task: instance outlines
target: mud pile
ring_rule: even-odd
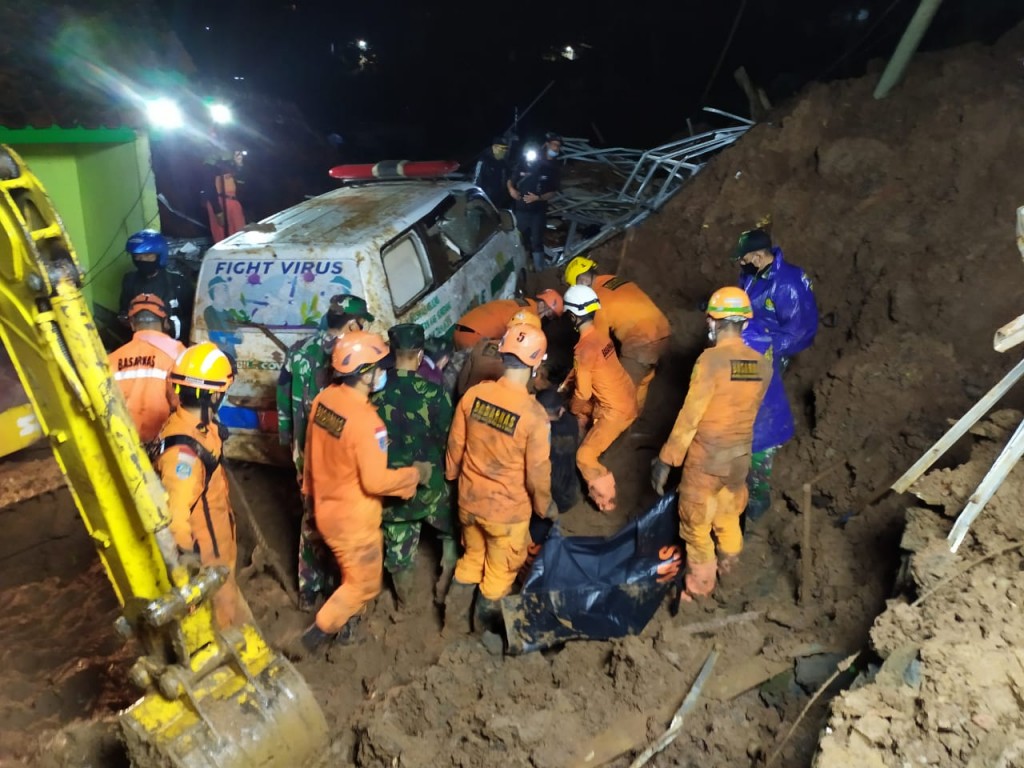
[[[835,702],[815,765],[821,768],[836,766],[894,767],[906,765],[955,766],[1019,765],[1024,757],[1024,721],[1020,703],[1024,695],[1024,620],[1019,609],[1024,596],[1024,522],[1020,515],[1020,500],[1024,491],[1024,467],[1018,466],[983,512],[956,556],[950,554],[945,539],[948,529],[1021,419],[1020,412],[1003,410],[975,430],[969,461],[956,468],[930,472],[913,489],[925,506],[909,508],[903,546],[909,553],[910,588],[916,599],[893,599],[870,632],[873,645],[884,661],[873,683],[842,694]]]

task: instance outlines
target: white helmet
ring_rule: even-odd
[[[565,292],[563,299],[566,310],[577,317],[582,317],[594,313],[602,307],[595,291],[590,286],[573,285]]]

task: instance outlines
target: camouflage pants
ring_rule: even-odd
[[[747,485],[749,492],[749,499],[745,512],[748,520],[756,520],[765,514],[771,507],[771,478],[774,458],[778,450],[777,446],[752,454],[751,466],[747,476]]]
[[[444,503],[433,507],[427,517],[421,520],[383,522],[384,548],[384,568],[390,573],[409,569],[413,567],[419,544],[423,524],[427,523],[436,531],[442,540],[454,538],[454,515],[450,503],[450,496],[445,494]]]
[[[300,524],[299,539],[298,584],[300,607],[307,608],[314,606],[321,595],[328,597],[341,585],[336,560],[317,529],[311,513],[307,510],[303,514]]]

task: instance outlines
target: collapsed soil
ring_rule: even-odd
[[[710,683],[679,738],[653,765],[759,765],[789,731],[812,692],[846,655],[869,646],[869,629],[892,592],[907,501],[879,493],[1015,361],[990,351],[992,331],[1017,315],[1021,265],[1013,241],[1014,209],[1020,201],[1019,170],[1024,159],[1019,66],[1024,30],[1018,28],[992,48],[977,46],[916,57],[905,82],[884,102],[870,97],[877,76],[815,86],[713,161],[676,199],[624,241],[610,243],[595,254],[604,267],[636,280],[663,307],[673,324],[674,347],[655,380],[647,412],[632,437],[615,444],[607,460],[619,479],[619,511],[604,517],[583,503],[562,518],[568,533],[611,533],[652,500],[646,472],[683,399],[689,370],[704,341],[700,305],[713,289],[736,280],[727,256],[738,232],[767,220],[787,256],[813,278],[823,323],[814,346],[796,358],[785,379],[798,424],[797,437],[777,456],[774,509],[750,529],[742,569],[705,605],[685,608],[675,619],[661,611],[640,636],[609,642],[571,643],[559,650],[513,658],[492,657],[475,639],[444,641],[426,592],[413,614],[396,617],[390,595],[381,595],[364,624],[362,642],[299,665],[328,715],[336,761],[365,766],[628,765],[631,756],[664,730],[712,646],[721,653]],[[29,557],[32,564],[4,577],[3,666],[0,705],[17,716],[0,720],[0,760],[60,763],[52,729],[75,718],[103,720],[130,695],[120,685],[127,660],[109,628],[116,611],[100,572],[85,561]],[[1020,718],[1004,700],[942,713],[910,708],[909,694],[865,694],[860,689],[841,698],[831,722],[835,750],[860,750],[829,764],[899,765],[903,755],[955,766],[982,749],[980,731],[1009,734]],[[251,467],[238,478],[269,541],[293,558],[295,501],[290,472]],[[264,568],[251,568],[242,580],[260,626],[274,639],[308,623]],[[9,546],[40,547],[33,509],[59,510],[76,552],[90,547],[84,533],[73,531],[69,496],[59,492],[0,511]],[[952,632],[947,599],[936,598],[912,615],[898,609],[872,635],[884,656],[905,638]],[[957,699],[970,669],[963,640],[946,650],[922,649],[922,688],[946,703]],[[800,552],[799,488],[813,482],[813,577],[804,602],[796,602]],[[828,711],[820,702],[789,741],[776,765],[810,765]],[[995,607],[1017,604],[1012,558],[995,562],[996,575],[976,588]],[[688,634],[687,625],[745,611],[760,611],[757,619],[711,633]],[[90,668],[92,695],[76,698],[68,667]],[[1017,658],[995,640],[984,649],[996,665]],[[1016,692],[1016,671],[982,684]],[[425,583],[433,566],[427,549],[418,567]],[[971,547],[993,547],[982,525]],[[922,749],[893,746],[917,735]],[[942,537],[943,517],[929,535]]]

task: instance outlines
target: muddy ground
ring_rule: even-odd
[[[638,437],[620,441],[609,454],[620,483],[620,511],[606,518],[583,504],[562,518],[569,533],[610,533],[653,498],[646,481],[648,464],[672,423],[704,334],[699,306],[713,289],[736,279],[727,256],[738,232],[767,220],[788,257],[813,277],[823,322],[815,346],[797,357],[785,380],[798,422],[798,435],[777,457],[775,506],[749,533],[742,569],[707,604],[686,609],[673,619],[663,610],[640,636],[612,642],[571,643],[559,650],[513,658],[494,657],[474,640],[441,641],[438,617],[426,598],[412,615],[395,617],[390,596],[382,595],[372,609],[361,645],[333,649],[326,660],[299,663],[331,722],[336,760],[363,766],[621,766],[664,729],[712,646],[721,653],[711,681],[678,740],[652,765],[761,765],[790,730],[811,693],[846,655],[875,646],[884,657],[934,635],[940,642],[920,645],[919,690],[860,688],[837,700],[820,765],[962,765],[1004,745],[1019,726],[1020,662],[1007,646],[1019,642],[1019,626],[990,632],[972,607],[970,635],[958,619],[967,603],[1010,614],[1018,606],[1019,554],[1003,558],[911,611],[901,597],[870,632],[895,588],[907,507],[920,507],[914,498],[878,495],[1018,358],[992,352],[992,331],[1021,312],[1022,265],[1013,240],[1014,207],[1024,202],[1018,173],[1024,162],[1021,83],[1024,30],[1018,28],[992,48],[977,46],[916,57],[905,82],[884,102],[870,97],[878,72],[863,79],[814,86],[711,163],[665,210],[647,220],[628,242],[611,242],[597,253],[604,266],[638,281],[663,307],[673,323],[674,348],[656,380]],[[109,629],[117,610],[63,490],[0,507],[3,611],[0,621],[0,765],[86,764],[78,729],[54,736],[54,730],[75,720],[104,721],[132,696],[121,681],[131,655]],[[295,500],[288,473],[241,466],[238,477],[268,538],[292,547]],[[267,573],[251,571],[243,584],[261,625],[272,638],[308,620],[291,609],[284,591]],[[936,512],[909,515],[920,542],[940,539],[983,460],[976,455]],[[774,765],[810,766],[829,713],[826,696],[798,727]],[[813,480],[813,577],[804,602],[797,604],[801,520],[795,512],[800,486]],[[957,563],[1017,535],[1009,513],[985,520]],[[760,612],[756,620],[699,635],[686,626],[746,611]],[[1,464],[4,477],[26,477],[24,458]],[[912,570],[923,586],[935,578],[918,553]],[[942,465],[950,468],[970,459],[967,440]],[[970,664],[974,637],[982,639],[985,664]],[[841,685],[878,660],[866,653]],[[1018,390],[1004,404],[1021,409],[1024,399]],[[952,598],[971,584],[979,597]],[[89,764],[116,765],[110,754]]]

